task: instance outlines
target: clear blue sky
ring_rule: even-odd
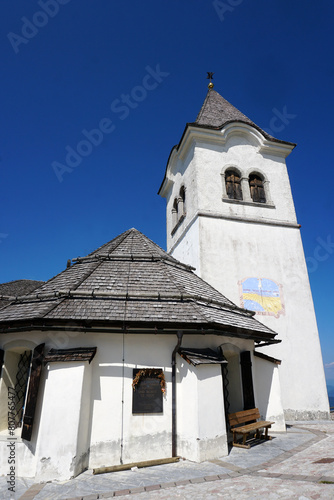
[[[194,120],[206,95],[206,71],[215,71],[215,89],[264,129],[270,129],[276,111],[288,113],[286,122],[274,136],[299,144],[287,160],[298,219],[310,268],[310,276],[324,358],[328,380],[334,381],[333,289],[334,269],[333,188],[334,184],[333,151],[334,66],[333,49],[334,6],[332,1],[309,2],[304,0],[187,0],[114,2],[109,0],[17,0],[0,6],[1,86],[0,184],[1,188],[0,234],[0,283],[23,278],[46,280],[65,268],[67,259],[86,254],[130,227],[136,227],[165,249],[165,201],[157,196],[170,150],[179,140],[186,123]],[[66,166],[67,147],[75,149],[80,142],[83,158],[71,159],[77,166],[56,175],[53,166],[57,162]],[[97,145],[85,150],[84,134],[100,126],[104,132],[92,138]],[[299,357],[308,346],[300,345]],[[158,71],[161,76],[146,76]],[[135,95],[136,100],[121,97]]]

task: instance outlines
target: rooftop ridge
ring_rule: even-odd
[[[75,298],[103,298],[131,300],[141,299],[164,300],[175,300],[179,301],[192,300],[210,305],[216,305],[220,306],[224,309],[232,310],[236,312],[240,312],[250,317],[254,316],[255,312],[240,307],[234,304],[230,304],[213,298],[203,296],[198,294],[187,293],[179,292],[181,293],[158,292],[154,293],[148,292],[102,292],[88,289],[74,290],[69,289],[43,293],[37,293],[19,297],[11,296],[4,296],[0,295],[0,299],[9,300],[18,303],[28,302],[32,300],[43,300],[68,297]]]
[[[102,245],[87,255],[87,257],[93,255],[98,252],[102,249],[108,245],[109,245],[114,242],[115,242],[115,249],[123,242],[130,233],[130,232],[134,230],[136,228],[132,228],[127,230],[111,240]],[[118,239],[119,241],[119,242],[117,241]]]
[[[127,242],[127,238],[131,236],[131,248],[133,242],[140,245],[144,254],[146,250],[150,254],[156,253],[162,255],[167,252],[162,248],[141,232],[135,228],[131,228],[115,238],[106,243],[86,256],[87,257],[98,255],[102,253],[107,254],[111,254],[115,252],[121,245]],[[110,251],[102,252],[105,248],[106,251],[110,245]]]
[[[40,280],[36,280],[25,278],[21,279],[13,280],[7,282],[1,283],[0,282],[0,287],[4,285],[11,285],[17,283],[45,283],[44,281]]]
[[[77,263],[90,261],[94,260],[103,261],[119,260],[126,261],[150,261],[154,262],[163,261],[167,261],[179,267],[189,270],[195,270],[195,268],[189,265],[184,264],[171,256],[167,254],[157,256],[155,255],[131,253],[129,254],[124,253],[120,254],[116,254],[112,253],[103,254],[89,255],[85,257],[78,257],[72,260],[72,262]]]

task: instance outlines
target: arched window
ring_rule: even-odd
[[[228,198],[231,199],[242,200],[242,196],[241,181],[240,175],[234,170],[227,170],[225,173],[225,177],[226,191]]]
[[[179,193],[179,196],[175,198],[173,203],[172,210],[172,235],[180,225],[184,219],[186,214],[185,213],[185,187],[181,186]]]
[[[185,215],[185,189],[183,185],[180,190],[178,204],[178,214],[180,218],[183,215]]]
[[[173,204],[173,208],[176,212],[177,214],[178,212],[178,201],[176,197]]]
[[[264,188],[263,180],[259,175],[255,174],[250,174],[249,179],[250,192],[252,200],[255,202],[264,203],[266,203],[265,189]]]
[[[172,211],[172,221],[173,227],[177,224],[178,218],[178,201],[176,197],[174,200]]]

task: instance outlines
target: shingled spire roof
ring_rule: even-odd
[[[231,104],[213,89],[208,89],[207,95],[200,111],[195,121],[196,124],[216,128],[220,128],[227,123],[234,121],[243,122],[258,128],[250,119]]]
[[[257,125],[218,93],[213,88],[209,88],[203,104],[194,122],[187,123],[184,130],[181,138],[178,144],[173,147],[171,151],[168,159],[164,178],[157,194],[161,194],[166,178],[168,165],[174,151],[178,151],[182,144],[183,140],[187,135],[187,132],[190,127],[195,128],[206,128],[214,130],[221,130],[230,123],[236,123],[234,122],[244,123],[256,129],[268,140],[276,143],[289,145],[295,147],[296,144],[278,139],[269,134]]]
[[[135,229],[130,229],[86,256],[73,259],[74,264],[38,288],[38,292],[20,297],[3,297],[12,302],[0,310],[0,332],[4,333],[21,329],[50,329],[65,325],[71,325],[77,330],[88,328],[92,331],[120,331],[155,333],[170,333],[179,329],[193,333],[211,333],[252,339],[258,342],[276,342],[274,332],[254,319],[252,312],[239,308],[194,273],[191,268],[171,257],[157,245],[141,233]]]
[[[218,93],[211,88],[209,89],[201,109],[195,121],[186,125],[190,125],[210,128],[219,130],[229,123],[234,122],[239,122],[247,124],[253,127],[262,133],[263,136],[267,139],[278,143],[287,144],[295,146],[295,144],[278,139],[269,134],[257,125]]]

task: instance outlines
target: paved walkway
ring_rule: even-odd
[[[261,497],[269,500],[274,499],[334,499],[334,422],[293,422],[285,434],[271,433],[273,441],[255,442],[249,450],[233,448],[229,456],[199,464],[187,461],[141,469],[118,472],[93,476],[92,471],[87,471],[71,481],[35,484],[31,479],[17,479],[15,496],[11,496],[7,490],[6,479],[0,476],[0,500],[42,500],[51,499],[92,500],[116,497],[129,500],[163,500],[175,498],[182,499],[257,499]]]

